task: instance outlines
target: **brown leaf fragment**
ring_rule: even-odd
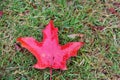
[[[98,31],[96,30],[102,31],[104,28],[104,26],[90,26],[90,28],[94,31]]]
[[[37,7],[34,3],[30,3],[31,6],[35,9],[37,9]]]
[[[24,47],[23,49],[19,43],[15,43],[14,46],[16,51],[20,51],[23,52],[24,51]]]
[[[116,74],[117,75],[113,75],[120,79],[120,75]]]
[[[118,74],[116,74],[112,76],[111,79],[112,80],[120,80],[120,75]]]
[[[106,69],[102,69],[101,72],[106,75],[107,74],[108,74],[107,70]]]
[[[114,2],[113,5],[117,7],[120,7],[120,2]]]
[[[28,14],[29,14],[30,11],[28,10],[26,10],[18,15],[23,16],[24,16]]]
[[[109,43],[108,45],[107,43],[105,46],[105,51],[108,51],[110,47]]]
[[[27,10],[24,12],[22,13],[25,15],[26,15],[31,11]]]

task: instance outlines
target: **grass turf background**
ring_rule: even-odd
[[[54,22],[55,26],[59,28],[59,40],[61,44],[64,44],[71,41],[79,41],[79,38],[72,39],[68,37],[66,35],[79,33],[84,34],[84,39],[85,45],[80,50],[77,57],[72,57],[74,58],[69,59],[67,63],[68,69],[67,71],[55,70],[53,70],[53,80],[116,80],[120,78],[120,6],[114,5],[114,3],[119,2],[120,2],[119,0],[113,0],[115,1],[109,0],[55,0],[43,0],[45,1],[39,0],[1,0],[0,3],[0,8],[4,13],[2,17],[0,19],[0,79],[3,80],[49,80],[49,69],[42,70],[38,70],[31,67],[36,61],[36,60],[32,55],[31,53],[24,49],[23,51],[18,51],[15,49],[16,39],[17,38],[21,36],[32,36],[38,40],[42,40],[42,32],[41,32],[48,23],[50,19],[54,19]],[[91,26],[101,27],[105,28],[102,30],[92,30]],[[112,14],[108,9],[110,8],[114,8],[117,12],[119,14]]]

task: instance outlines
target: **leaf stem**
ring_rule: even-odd
[[[52,68],[50,68],[50,80],[52,80]]]

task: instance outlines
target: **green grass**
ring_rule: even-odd
[[[53,80],[117,80],[120,75],[120,17],[117,16],[107,11],[107,8],[114,7],[112,4],[115,2],[120,2],[119,0],[114,1],[100,0],[102,1],[96,0],[69,0],[53,0],[55,1],[49,0],[44,0],[46,1],[38,0],[1,0],[0,3],[0,10],[4,10],[4,14],[0,19],[0,80],[49,80],[49,69],[41,70],[39,70],[32,68],[32,65],[35,64],[36,60],[29,51],[25,50],[22,52],[15,50],[15,46],[14,45],[16,42],[16,38],[20,37],[21,36],[31,36],[35,37],[38,41],[42,40],[42,32],[41,32],[48,23],[50,19],[54,19],[54,22],[55,26],[59,28],[59,40],[61,44],[64,44],[71,41],[79,41],[79,38],[72,39],[67,37],[67,35],[71,34],[80,33],[85,35],[84,38],[85,45],[80,50],[77,57],[74,57],[68,60],[67,64],[68,68],[69,69],[65,71],[57,70],[53,70]],[[99,30],[95,31],[93,31],[90,27],[90,25],[95,26],[104,26],[104,30],[100,31]],[[117,7],[114,8],[119,11],[118,12],[120,15],[120,9]],[[38,7],[35,10],[34,6],[35,8],[34,4]],[[26,10],[30,11],[26,13],[25,14]],[[33,5],[29,4],[33,2]]]

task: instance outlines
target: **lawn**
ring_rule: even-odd
[[[67,42],[84,41],[85,45],[79,50],[77,57],[73,57],[68,60],[67,63],[68,70],[64,71],[60,70],[53,70],[53,80],[119,80],[120,78],[120,0],[0,0],[0,11],[3,11],[3,14],[0,18],[0,80],[49,80],[50,76],[49,69],[40,70],[32,68],[32,65],[35,64],[36,60],[34,56],[27,50],[23,48],[20,47],[19,50],[15,47],[19,45],[18,44],[15,40],[19,37],[25,37],[32,36],[38,40],[39,41],[41,41],[43,37],[42,35],[42,31],[51,19],[54,20],[54,23],[57,28],[58,26],[59,32],[59,38],[60,44],[66,44]],[[67,35],[71,35],[69,34],[81,34],[85,35],[83,37],[79,37],[71,38]]]

